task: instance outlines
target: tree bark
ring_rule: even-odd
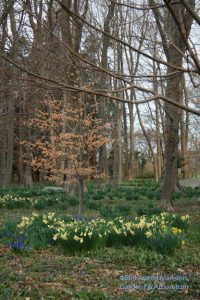
[[[79,205],[79,216],[82,217],[84,216],[84,181],[82,177],[81,179],[79,179],[80,190]]]
[[[165,210],[169,211],[173,211],[174,209],[172,202],[172,196],[176,185],[177,167],[178,146],[179,142],[179,132],[180,114],[180,110],[170,104],[165,103],[164,107],[165,111],[165,157],[163,179],[161,191],[161,207]],[[179,67],[182,67],[183,55],[186,49],[186,46],[178,25],[184,26],[185,32],[185,36],[187,39],[191,28],[192,18],[187,15],[184,11],[180,3],[172,6],[165,1],[168,8],[170,12],[168,18],[168,22],[167,26],[169,31],[170,38],[173,42],[168,47],[168,62]],[[178,74],[180,75],[170,77],[167,82],[166,96],[172,99],[176,102],[181,103],[182,99],[182,92],[181,79],[182,75]],[[167,74],[173,72],[172,68],[169,65],[167,68]],[[195,2],[196,1],[192,1],[194,6]]]
[[[169,1],[164,0],[167,10],[165,15],[166,19],[165,26],[158,9],[153,11],[160,34],[163,43],[163,47],[168,63],[182,68],[183,57],[187,46],[187,41],[190,31],[192,22],[192,18],[182,6],[181,3],[176,3],[176,5],[172,5]],[[171,211],[175,210],[172,204],[172,195],[175,188],[178,188],[177,181],[177,164],[178,150],[179,136],[180,110],[165,102],[164,106],[165,114],[164,137],[165,146],[164,169],[160,186],[161,194],[161,206],[164,210]],[[182,94],[181,79],[182,75],[178,74],[179,75],[169,77],[167,84],[165,95],[177,102],[181,103],[183,95]],[[167,74],[173,73],[173,68],[168,64],[167,70]],[[191,5],[193,9],[195,5],[195,0],[191,0]],[[152,0],[149,0],[150,5],[154,5],[156,1]]]
[[[133,113],[134,113],[133,107],[134,109],[133,104],[128,104],[129,113],[130,125],[130,135],[129,133],[130,139],[130,146],[129,163],[128,176],[129,180],[134,179],[135,177],[135,145],[134,128],[134,117]]]
[[[114,137],[114,143],[113,147],[114,153],[113,174],[113,177],[114,183],[121,184],[122,180],[123,173],[122,172],[122,134],[121,136],[122,130],[122,109],[121,104],[117,103],[116,104],[116,116],[115,120]]]
[[[100,173],[104,173],[107,177],[108,173],[108,164],[107,149],[106,145],[103,145],[100,151],[99,160],[99,169]],[[105,69],[107,69],[108,61],[108,56],[109,38],[107,35],[103,35],[103,44],[101,62],[101,66]],[[111,29],[110,25],[113,17],[114,15],[115,7],[115,3],[113,2],[112,1],[108,8],[108,12],[104,23],[104,31],[108,33],[110,33],[110,29]],[[100,97],[99,102],[99,114],[100,118],[106,121],[106,105],[105,98]],[[100,84],[100,88],[102,89],[106,88],[107,82],[106,83],[107,77],[106,79],[105,74],[101,73]]]

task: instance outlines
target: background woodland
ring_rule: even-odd
[[[181,189],[177,179],[198,176],[200,172],[200,63],[199,52],[200,40],[199,31],[200,19],[199,15],[200,3],[194,0],[186,1],[150,1],[64,0],[28,0],[24,1],[2,0],[0,4],[0,134],[0,186],[7,186],[14,182],[30,186],[36,183],[47,183],[51,182],[68,187],[79,180],[80,186],[79,190],[83,193],[85,180],[101,183],[108,180],[116,184],[137,178],[154,178],[160,182],[161,198],[163,208],[170,210],[172,206],[171,200],[173,192]]]

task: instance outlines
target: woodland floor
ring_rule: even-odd
[[[28,300],[59,299],[74,300],[72,299],[89,300],[112,299],[121,300],[150,299],[154,300],[159,299],[187,299],[196,300],[200,299],[200,207],[199,196],[195,196],[175,197],[174,202],[176,209],[176,213],[183,215],[188,214],[191,216],[192,223],[187,233],[187,241],[186,245],[183,249],[179,250],[172,256],[164,256],[155,252],[139,248],[134,248],[126,247],[117,249],[109,248],[89,253],[72,256],[68,255],[64,255],[60,249],[51,247],[41,250],[34,250],[28,255],[17,254],[10,250],[7,244],[0,240],[0,299],[5,300],[12,300],[24,299]],[[188,285],[189,289],[177,290],[169,290],[150,289],[158,283],[151,281],[124,281],[119,277],[125,275],[174,275],[187,276],[188,281],[170,282],[164,282],[165,285],[173,284]],[[9,209],[1,208],[0,224],[10,218],[18,220],[23,215],[31,215],[32,209]],[[134,214],[137,207],[145,206],[149,201],[144,192],[141,199],[133,201],[124,200],[123,206],[131,204],[132,209],[130,214]],[[119,204],[120,200],[116,198],[108,200],[104,199],[92,200],[98,202],[100,206],[110,201],[110,205],[114,207]],[[94,209],[87,209],[86,214],[91,215],[99,214],[99,211]],[[126,290],[124,285],[137,285],[140,290],[131,289]],[[48,211],[57,211],[57,208],[42,208],[39,212],[44,213]],[[77,207],[69,207],[64,213],[75,213]],[[154,198],[153,202],[155,206],[159,204]],[[146,283],[149,290],[143,288]]]

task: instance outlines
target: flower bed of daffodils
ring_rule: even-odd
[[[160,215],[148,217],[144,216],[135,218],[130,221],[120,217],[110,220],[98,219],[89,221],[81,220],[74,220],[67,222],[65,220],[58,217],[53,213],[42,215],[33,213],[31,217],[22,217],[21,223],[17,226],[21,234],[23,234],[30,242],[33,235],[35,240],[40,239],[51,240],[52,244],[61,246],[66,252],[89,251],[104,247],[123,246],[141,246],[146,247],[160,253],[168,255],[173,254],[176,249],[183,247],[186,241],[185,240],[184,233],[187,229],[190,223],[188,215],[182,217],[165,213],[161,213]]]
[[[0,196],[0,207],[5,208],[11,209],[20,208],[40,208],[40,205],[43,209],[45,206],[49,206],[53,205],[54,202],[57,202],[58,199],[56,198],[52,199],[51,197],[43,197],[42,200],[38,199],[34,199],[27,197],[16,196],[11,194],[7,194],[3,196]]]

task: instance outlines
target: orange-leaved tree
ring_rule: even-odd
[[[79,205],[79,215],[84,216],[84,182],[87,177],[102,177],[105,175],[98,172],[98,163],[99,151],[102,146],[110,142],[109,135],[109,124],[103,124],[102,119],[98,118],[94,106],[77,102],[73,105],[63,105],[61,101],[49,99],[42,102],[41,108],[36,110],[34,117],[26,123],[30,127],[35,129],[34,132],[37,132],[34,142],[29,142],[32,158],[32,165],[35,170],[39,170],[45,179],[61,184],[65,182],[72,183],[76,182],[79,187],[80,198]],[[95,157],[95,162],[91,163],[91,158]]]

